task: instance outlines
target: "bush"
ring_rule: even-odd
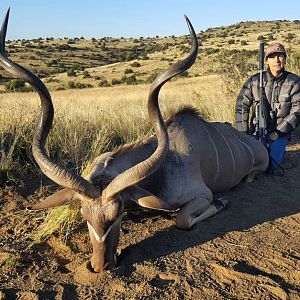
[[[124,74],[129,74],[133,73],[133,70],[131,69],[125,69]]]
[[[84,71],[83,74],[83,78],[91,78],[91,75],[86,71]]]
[[[84,71],[85,69],[86,68],[82,65],[77,63],[75,64],[71,67],[71,69],[80,71]]]
[[[74,69],[69,69],[67,72],[67,76],[71,77],[75,77],[76,75],[76,73]]]
[[[142,65],[138,62],[136,61],[132,63],[131,66],[134,67],[139,67]]]
[[[76,83],[73,81],[69,81],[68,84],[68,88],[71,89],[78,89],[89,88],[94,87],[90,84]]]
[[[135,75],[129,75],[131,76],[126,77],[128,76],[124,76],[121,78],[121,82],[126,83],[128,85],[133,85],[138,84],[138,81]]]
[[[221,50],[217,48],[207,48],[203,50],[205,51],[207,55],[208,55],[217,53]]]
[[[112,80],[111,84],[114,85],[116,85],[121,84],[121,80],[117,79],[112,79]]]
[[[286,42],[290,42],[296,38],[297,36],[293,33],[289,33],[284,37],[284,41]]]
[[[100,87],[109,87],[110,86],[109,82],[105,79],[104,79],[100,81],[98,85]]]
[[[261,36],[258,36],[257,40],[262,41],[260,42],[265,42],[266,40],[266,39],[263,35],[259,35]]]
[[[74,81],[69,81],[68,84],[67,83],[69,89],[75,89],[76,87],[76,85]]]
[[[6,91],[9,92],[26,92],[33,91],[33,88],[25,86],[25,82],[23,80],[17,79],[13,79],[9,81],[4,85]]]

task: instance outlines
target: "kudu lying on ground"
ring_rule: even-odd
[[[155,130],[155,135],[112,152],[102,154],[95,160],[92,171],[86,179],[50,160],[45,149],[45,143],[52,124],[54,112],[50,94],[44,84],[32,73],[8,59],[5,52],[5,40],[9,11],[3,23],[0,36],[0,63],[8,72],[32,85],[39,94],[41,103],[41,115],[33,138],[32,149],[35,160],[45,175],[64,188],[33,207],[33,209],[42,209],[67,204],[80,199],[82,215],[87,222],[93,249],[91,264],[94,271],[100,272],[107,268],[114,268],[116,261],[115,254],[119,239],[120,228],[125,202],[133,201],[145,208],[169,211],[177,211],[176,224],[179,228],[188,229],[204,218],[205,213],[212,207],[213,193],[227,191],[236,185],[246,176],[265,171],[268,164],[268,155],[264,146],[254,139],[235,130],[230,124],[205,122],[194,109],[186,107],[175,114],[164,124],[158,104],[158,95],[161,88],[168,80],[192,66],[198,54],[198,41],[190,21],[186,18],[191,36],[192,48],[187,58],[177,63],[156,78],[150,90],[148,101],[148,109],[149,119]]]

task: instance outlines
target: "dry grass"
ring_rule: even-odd
[[[150,130],[146,108],[149,86],[144,84],[136,86],[121,86],[110,88],[103,88],[80,90],[57,91],[52,93],[55,110],[55,118],[53,128],[49,136],[47,146],[54,159],[66,163],[71,160],[73,166],[79,170],[84,163],[102,152],[110,150],[121,144],[134,141],[139,137],[147,134]],[[227,99],[221,81],[217,76],[202,77],[177,80],[166,85],[161,92],[160,101],[162,112],[166,118],[169,111],[186,104],[190,104],[198,108],[204,116],[211,120],[226,121],[232,121],[233,115],[234,99]],[[39,100],[35,93],[18,93],[14,94],[0,94],[1,105],[0,110],[1,154],[2,152],[1,162],[2,168],[9,168],[9,165],[17,161],[19,152],[24,152],[29,155],[35,120],[38,114]]]
[[[33,241],[33,243],[39,243],[45,240],[53,233],[57,231],[62,231],[65,242],[67,240],[68,236],[72,231],[81,221],[80,211],[80,207],[79,203],[71,205],[67,206],[63,206],[51,209],[49,211],[43,223],[35,230],[31,233],[29,235]]]

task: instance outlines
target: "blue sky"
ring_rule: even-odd
[[[240,0],[132,0],[123,1],[119,0],[87,0],[83,1],[71,0],[0,0],[0,18],[3,18],[7,8],[11,7],[10,19],[7,39],[29,39],[41,37],[73,37],[100,38],[105,36],[116,37],[145,37],[158,35],[163,36],[188,34],[183,15],[185,14],[189,17],[196,31],[205,30],[210,27],[224,26],[233,24],[242,21],[273,20],[293,20],[300,19],[300,0],[252,0],[248,1]]]

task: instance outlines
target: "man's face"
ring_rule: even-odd
[[[280,72],[285,66],[286,62],[286,58],[285,54],[281,53],[272,53],[267,57],[267,61],[266,62],[269,67],[270,70],[273,75],[273,76],[277,76]]]

